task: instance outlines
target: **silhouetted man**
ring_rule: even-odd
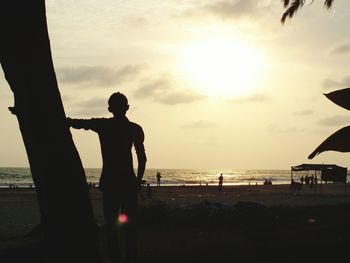
[[[139,187],[144,173],[146,161],[146,156],[144,146],[144,134],[142,128],[137,124],[129,121],[125,115],[129,107],[126,96],[118,92],[111,95],[108,101],[108,110],[113,114],[113,118],[73,119],[67,118],[68,126],[78,129],[83,128],[87,130],[89,129],[97,133],[100,141],[103,163],[102,173],[100,179],[99,187],[103,194],[103,201],[104,215],[108,240],[109,257],[111,262],[120,262],[123,257],[126,262],[136,262],[137,246],[136,220],[137,210],[137,191]],[[138,162],[138,168],[137,177],[135,176],[131,151],[133,144],[136,151]],[[119,245],[118,238],[118,228],[125,228],[125,236],[121,239],[123,244]],[[121,247],[125,247],[122,252]]]

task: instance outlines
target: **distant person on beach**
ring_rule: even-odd
[[[300,179],[302,185],[304,183],[304,179],[303,174]]]
[[[141,126],[128,120],[126,113],[129,108],[127,97],[119,92],[111,95],[108,101],[108,110],[113,114],[112,118],[73,119],[67,118],[68,126],[78,129],[92,130],[98,134],[100,142],[103,164],[99,187],[103,194],[103,207],[106,226],[108,245],[108,255],[111,262],[120,262],[123,254],[125,257],[125,262],[135,262],[137,258],[137,236],[136,227],[137,205],[137,194],[144,174],[146,162],[146,157],[144,145],[144,133]],[[132,146],[135,148],[138,162],[138,170],[136,177],[133,169]],[[120,228],[123,229],[122,233],[118,233]],[[119,239],[119,235],[122,235],[122,239]],[[122,246],[118,245],[121,240]]]
[[[305,178],[305,184],[307,184],[308,185],[310,181],[310,179],[308,175],[306,175]]]
[[[310,188],[313,188],[314,182],[314,176],[312,175],[310,179]]]
[[[263,184],[264,185],[272,185],[272,181],[269,179],[270,180],[266,179],[265,180]]]
[[[157,182],[157,186],[160,186],[161,176],[161,174],[158,170],[156,176]]]
[[[223,175],[221,172],[221,174],[218,179],[219,179],[218,190],[219,191],[221,192],[222,191],[223,183]]]

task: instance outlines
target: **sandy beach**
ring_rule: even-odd
[[[212,202],[216,202],[228,206],[233,205],[238,202],[254,202],[268,207],[279,206],[295,207],[306,206],[333,205],[345,204],[350,203],[350,187],[345,193],[344,184],[328,184],[322,186],[322,193],[319,185],[312,189],[305,184],[300,191],[291,192],[289,185],[250,185],[223,186],[223,192],[219,192],[216,186],[170,186],[152,187],[152,194],[151,199],[147,198],[146,191],[144,187],[139,196],[139,205],[147,207],[152,201],[162,201],[170,206],[179,205],[186,206],[186,205],[199,203],[205,200]],[[0,209],[1,213],[0,222],[0,240],[18,236],[26,233],[39,223],[40,220],[35,190],[26,188],[10,189],[4,188],[0,190]],[[101,192],[97,189],[90,189],[90,193],[93,206],[96,223],[103,224],[102,198]]]
[[[350,208],[346,209],[350,204],[350,190],[345,192],[344,184],[328,184],[322,186],[322,194],[320,187],[313,189],[306,185],[299,191],[291,192],[289,185],[260,185],[224,186],[223,191],[219,192],[216,186],[170,186],[152,187],[152,198],[147,197],[145,188],[142,189],[139,200],[142,223],[140,232],[141,254],[150,256],[155,255],[167,255],[167,253],[174,253],[174,247],[180,247],[179,254],[183,253],[192,258],[194,253],[204,252],[209,245],[212,249],[218,246],[229,254],[232,246],[241,248],[249,243],[248,247],[252,245],[260,248],[265,246],[265,238],[272,240],[271,247],[282,244],[284,249],[288,249],[291,241],[300,237],[288,237],[296,230],[306,232],[310,230],[309,225],[323,216],[328,209],[336,219],[338,213],[340,217],[350,219]],[[9,189],[0,189],[0,248],[7,248],[12,240],[17,240],[27,234],[40,222],[35,189]],[[90,189],[90,193],[97,225],[103,226],[102,197],[99,189]],[[275,220],[275,214],[284,214],[285,218],[278,231],[274,229],[274,224],[271,219]],[[210,214],[212,219],[222,221],[223,225],[217,226],[215,221],[195,223],[204,217]],[[236,210],[237,204],[245,206],[250,210],[244,215]],[[329,229],[338,224],[336,220],[326,224],[322,223],[322,229]],[[267,229],[272,228],[276,236],[271,237],[262,224],[266,225]],[[236,211],[234,215],[225,213],[221,211]],[[291,215],[295,215],[296,219],[289,223]],[[152,242],[160,243],[157,249],[153,246]],[[203,204],[209,205],[203,211]],[[282,239],[286,239],[281,243],[275,241]],[[260,207],[267,210],[255,210]],[[316,232],[322,234],[324,230]],[[255,218],[253,225],[251,219]],[[345,232],[350,230],[348,226]],[[229,231],[234,231],[234,235]],[[326,235],[331,235],[327,231]],[[172,236],[171,241],[168,236]]]

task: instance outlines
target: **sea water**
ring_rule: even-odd
[[[222,172],[224,179],[224,185],[237,185],[262,184],[266,179],[271,180],[273,184],[290,184],[290,170],[272,170],[240,169],[146,169],[144,178],[148,184],[155,185],[156,183],[156,174],[158,170],[161,174],[161,185],[213,185],[218,183],[218,178]],[[11,184],[17,185],[19,187],[29,187],[33,183],[29,168],[12,168],[0,168],[0,187],[7,187]],[[101,172],[101,168],[85,168],[86,177],[88,182],[99,184],[98,183]],[[58,180],[58,183],[65,183]]]

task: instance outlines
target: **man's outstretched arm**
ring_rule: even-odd
[[[98,119],[77,119],[67,118],[67,122],[68,126],[77,129],[83,129],[87,130],[91,129],[92,130],[96,130],[98,126]]]

